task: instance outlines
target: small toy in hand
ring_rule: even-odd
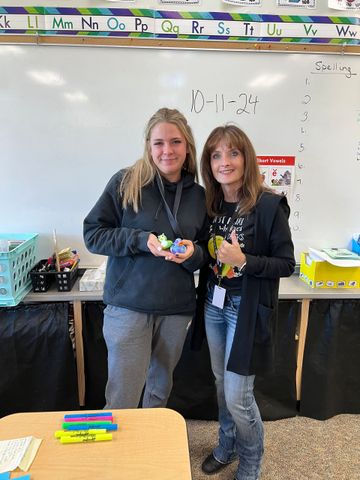
[[[183,243],[183,239],[177,238],[173,243],[172,241],[167,239],[166,235],[163,233],[157,237],[160,243],[163,250],[170,250],[171,253],[176,254],[181,253],[185,253],[186,251],[186,247]]]
[[[174,254],[176,254],[181,253],[181,254],[186,252],[186,247],[183,242],[182,239],[178,238],[177,238],[171,246],[170,248],[170,252]]]
[[[172,240],[168,240],[165,234],[163,233],[157,237],[160,243],[163,250],[165,250],[169,249],[172,245],[173,244]]]

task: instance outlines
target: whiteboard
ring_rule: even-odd
[[[355,56],[284,53],[93,47],[0,45],[0,63],[1,227],[0,232],[39,232],[39,257],[48,257],[52,252],[52,230],[56,228],[59,247],[78,248],[83,266],[99,265],[103,259],[87,252],[82,239],[82,221],[101,193],[111,175],[121,168],[131,164],[142,155],[145,125],[151,115],[161,106],[176,107],[184,113],[192,127],[196,139],[199,157],[206,137],[215,126],[231,121],[243,128],[252,140],[258,155],[292,155],[296,157],[295,186],[289,198],[292,209],[290,220],[298,261],[301,253],[309,247],[348,246],[353,233],[360,231],[360,58]]]

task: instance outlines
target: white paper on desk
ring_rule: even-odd
[[[19,467],[21,470],[26,471],[28,470],[42,441],[31,436],[21,438],[2,441],[0,441],[0,473],[14,470]]]
[[[23,471],[27,471],[30,467],[40,446],[42,440],[34,437],[31,437],[31,441],[29,446],[26,451],[19,465],[19,468]]]
[[[313,248],[309,248],[309,252],[311,256],[311,257],[315,260],[317,256],[320,261],[326,261],[331,264],[335,266],[342,267],[360,267],[360,261],[358,260],[348,260],[344,259],[338,260],[334,259],[329,256],[324,252]]]

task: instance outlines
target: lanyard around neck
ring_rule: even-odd
[[[174,202],[173,211],[172,212],[165,198],[165,191],[164,187],[163,182],[159,174],[156,175],[156,180],[162,199],[164,203],[167,215],[172,228],[177,237],[183,238],[182,232],[177,220],[177,215],[181,199],[183,187],[183,178],[177,183],[176,188],[175,198]]]

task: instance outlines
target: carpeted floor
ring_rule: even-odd
[[[262,471],[261,480],[360,480],[360,415],[339,415],[325,421],[320,421],[304,417],[298,417],[270,422],[265,422],[265,452]],[[207,476],[201,472],[201,462],[212,449],[216,443],[217,435],[217,422],[196,420],[187,420],[190,454],[193,480],[233,480],[236,465],[232,464],[217,475]]]

